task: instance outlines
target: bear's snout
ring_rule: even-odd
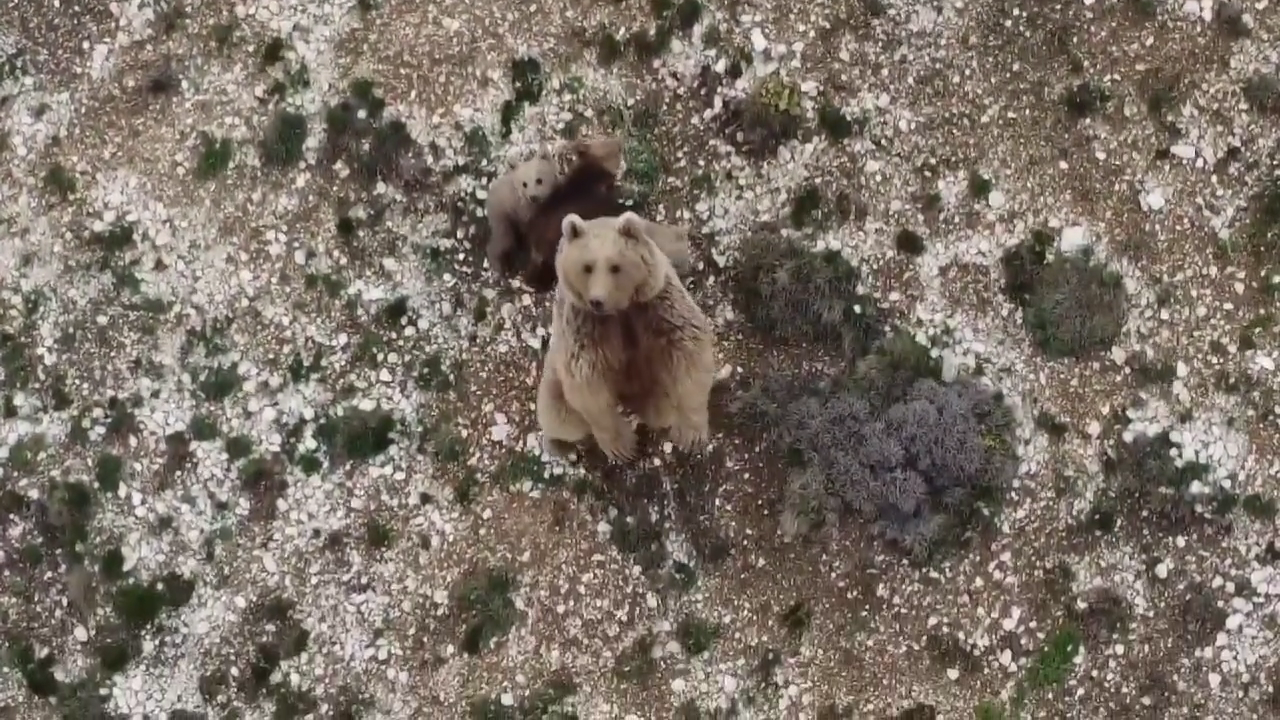
[[[605,310],[605,306],[602,300],[596,299],[589,300],[589,305],[593,312],[598,313],[603,313]]]

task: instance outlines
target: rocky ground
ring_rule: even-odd
[[[811,3],[596,0],[488,4],[402,1],[6,2],[0,9],[0,583],[0,718],[203,717],[1265,718],[1280,715],[1276,498],[1280,495],[1276,303],[1280,273],[1280,10],[1262,2],[825,0]],[[653,450],[632,468],[553,461],[540,453],[532,409],[550,299],[493,279],[483,265],[482,192],[506,158],[559,138],[605,132],[627,137],[626,185],[642,213],[693,229],[702,261],[688,283],[717,326],[727,375],[716,397],[715,446],[697,458]],[[933,378],[998,388],[1015,425],[981,440],[1011,468],[950,551],[907,557],[878,524],[842,511],[824,529],[795,533],[794,479],[737,403],[754,383],[838,366],[869,348],[781,340],[790,312],[847,340],[872,305],[878,321],[931,347]],[[744,240],[754,237],[823,252],[861,273],[828,295],[803,292],[758,308],[743,303]]]

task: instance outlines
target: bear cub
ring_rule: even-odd
[[[629,460],[636,456],[637,434],[620,405],[654,430],[668,429],[672,442],[683,449],[694,449],[709,442],[709,399],[715,375],[713,326],[683,285],[666,253],[651,238],[644,220],[630,211],[619,216],[587,220],[570,213],[562,221],[562,240],[555,261],[558,282],[552,311],[552,329],[537,398],[537,418],[549,451],[562,452],[565,445],[593,437],[610,460]]]
[[[530,219],[521,230],[529,250],[529,259],[523,275],[525,282],[537,292],[547,292],[556,285],[555,258],[562,234],[563,220],[570,215],[576,215],[585,220],[619,216],[625,209],[619,197],[615,174],[609,168],[584,155],[560,182],[535,209]]]
[[[576,163],[542,201],[534,208],[531,218],[520,228],[523,239],[529,250],[528,263],[522,277],[536,293],[552,290],[556,282],[556,254],[561,240],[563,221],[570,215],[575,215],[585,221],[608,217],[616,218],[626,211],[621,200],[615,170],[583,153]],[[640,223],[643,231],[671,261],[678,273],[685,274],[692,266],[692,255],[687,231],[681,228],[654,222],[641,218]]]
[[[527,256],[529,248],[522,232],[522,226],[529,221],[536,209],[575,167],[586,160],[615,174],[620,170],[623,160],[623,144],[618,138],[605,137],[557,143],[553,146],[541,146],[534,157],[526,160],[509,162],[506,171],[494,180],[488,189],[485,210],[490,232],[486,253],[492,271],[500,277]]]

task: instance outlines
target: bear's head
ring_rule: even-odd
[[[580,139],[568,145],[560,155],[561,174],[568,174],[574,166],[582,162],[590,162],[604,168],[612,175],[618,175],[622,169],[624,148],[621,139],[613,137],[600,137],[592,139]]]
[[[532,205],[538,205],[556,186],[560,177],[558,164],[548,151],[542,151],[534,157],[511,165],[507,174],[511,179],[521,200]]]
[[[585,221],[577,214],[566,215],[561,224],[562,237],[556,259],[556,270],[560,286],[570,301],[598,314],[616,314],[635,304],[651,301],[663,290],[667,277],[664,256],[644,233],[642,219],[631,211],[615,218],[605,217]]]

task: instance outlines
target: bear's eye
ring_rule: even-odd
[[[539,178],[535,180],[535,184],[539,186],[543,184],[543,179]]]
[[[608,271],[612,274],[617,274],[621,271],[620,265],[616,264],[611,264]]]
[[[528,182],[526,181],[522,181],[522,186],[527,189],[528,187]]]
[[[585,274],[591,274],[593,270],[593,264],[589,263],[583,265],[583,270]]]

